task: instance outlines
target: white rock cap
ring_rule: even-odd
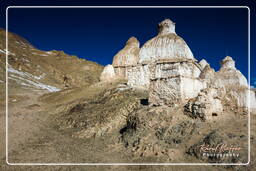
[[[222,60],[221,64],[221,68],[230,69],[236,69],[235,66],[235,61],[231,58],[233,57],[227,56]]]
[[[184,40],[175,33],[175,25],[170,19],[166,19],[158,24],[159,32],[157,36],[149,40],[144,44],[140,50],[139,55],[139,63],[151,63],[155,61],[160,61],[167,60],[171,61],[186,60],[194,60],[194,58],[193,54],[188,46]]]
[[[199,63],[203,70],[208,64],[209,66],[209,63],[204,59],[202,59]]]
[[[158,29],[159,33],[157,34],[162,35],[173,33],[176,34],[175,31],[175,23],[173,22],[169,19],[166,19],[164,20],[158,24]]]
[[[140,44],[136,37],[130,37],[126,43],[125,47],[116,54],[113,59],[112,65],[115,67],[123,67],[135,65],[138,63],[139,57],[139,46]]]

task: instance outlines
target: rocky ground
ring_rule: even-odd
[[[224,112],[220,115],[213,114],[209,120],[200,114],[195,117],[187,112],[186,104],[176,104],[171,107],[165,106],[153,106],[148,104],[148,92],[128,87],[125,80],[117,80],[111,83],[106,83],[99,82],[99,76],[102,69],[98,64],[76,58],[57,51],[49,53],[37,50],[37,54],[33,56],[33,47],[25,43],[27,49],[24,50],[25,55],[21,57],[22,52],[18,52],[20,46],[16,47],[14,41],[26,42],[18,37],[13,34],[10,62],[13,72],[9,73],[8,110],[8,163],[156,163],[180,163],[184,162],[197,163],[219,163],[223,162],[244,163],[248,162],[248,113],[229,104],[224,104]],[[0,155],[0,170],[109,170],[214,170],[256,170],[255,156],[252,152],[256,146],[254,139],[256,138],[255,129],[256,115],[251,113],[251,160],[249,165],[245,166],[113,166],[11,166],[6,164],[5,147],[6,120],[5,106],[4,47],[2,41],[0,49],[3,49],[1,53],[0,112]],[[215,146],[219,144],[233,145],[240,148],[238,157],[216,158],[203,156],[199,147],[204,145]],[[66,68],[73,70],[80,67],[79,76],[72,72],[68,75]],[[64,62],[60,65],[55,67],[46,62],[56,63],[60,58]],[[30,62],[21,62],[21,60],[31,60],[30,66],[25,66]],[[69,59],[74,63],[68,63]],[[54,73],[51,69],[56,68]],[[40,57],[38,54],[46,55]],[[40,66],[38,71],[36,65]],[[53,55],[56,53],[61,55]]]
[[[172,162],[247,162],[247,125],[247,115],[227,111],[223,116],[212,121],[203,121],[191,118],[183,113],[183,109],[179,106],[170,108],[165,106],[159,107],[149,106],[147,103],[147,93],[140,90],[135,90],[125,86],[123,82],[110,83],[98,83],[92,86],[64,90],[59,92],[47,93],[43,90],[30,92],[23,92],[19,94],[9,95],[8,134],[8,162],[13,163],[37,163],[44,162],[67,163],[102,162],[106,163],[119,162],[124,163],[137,162],[144,163],[157,162],[161,163]],[[221,143],[232,144],[236,144],[242,148],[239,158],[230,158],[222,160],[211,158],[203,158],[197,147],[205,143],[211,145]],[[5,112],[1,110],[1,155],[2,170],[31,169],[35,167],[8,166],[5,164],[4,145],[5,136],[4,127]],[[191,167],[184,167],[180,166],[170,167],[165,166],[161,167],[153,166],[108,166],[103,169],[110,170],[114,169],[129,170],[151,170],[160,169],[165,170],[174,169],[191,170]],[[254,170],[255,166],[255,155],[251,153],[251,162],[249,166],[211,166],[208,170]],[[81,166],[71,166],[67,167],[61,166],[50,167],[38,166],[38,169],[59,170],[83,170]],[[251,131],[251,137],[252,149],[255,148],[255,131]],[[255,130],[255,115],[252,115],[252,130]],[[104,168],[99,166],[91,167],[87,168],[98,170]],[[195,166],[196,170],[204,166]],[[2,101],[1,108],[5,107]]]

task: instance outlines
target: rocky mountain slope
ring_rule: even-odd
[[[120,77],[126,75],[127,71],[133,67],[138,59],[134,60],[125,60],[129,65],[126,69],[122,65],[122,61],[116,62],[114,66],[108,65],[103,71],[103,67],[95,63],[69,55],[59,51],[51,51],[47,52],[39,50],[22,38],[9,32],[9,59],[8,76],[9,80],[8,117],[8,162],[13,163],[130,163],[181,163],[185,162],[194,163],[201,163],[205,162],[214,163],[246,163],[248,159],[248,112],[215,93],[214,89],[208,89],[200,92],[200,96],[191,99],[185,103],[183,101],[177,102],[173,105],[156,105],[149,101],[150,94],[148,89],[135,87],[128,83],[127,79]],[[256,154],[251,153],[251,164],[244,166],[176,166],[172,167],[166,166],[124,166],[88,167],[89,170],[210,170],[256,170]],[[5,110],[0,110],[0,145],[0,170],[84,170],[84,166],[58,166],[52,167],[36,166],[6,166],[5,161]],[[0,30],[0,62],[1,109],[5,109],[5,30]],[[139,54],[139,44],[137,39],[131,38],[124,49],[117,54],[115,60],[121,59],[120,54],[128,58],[130,53],[134,56]],[[219,145],[223,148],[236,148],[231,151],[234,155],[227,157],[205,156],[203,149],[212,154],[210,147],[214,148]],[[251,149],[256,147],[255,142],[256,116],[251,112]],[[207,112],[208,106],[214,106],[211,102],[221,101],[221,114],[214,111],[219,105],[214,103],[215,107]],[[212,68],[206,68],[202,77],[211,78]],[[219,151],[222,155],[231,154],[230,150]],[[171,67],[161,67],[165,71],[169,71]],[[163,34],[169,31],[162,29]],[[148,78],[144,77],[136,80],[147,79]],[[138,67],[145,67],[144,63]],[[200,61],[202,67],[204,61]],[[140,71],[145,72],[142,68]]]
[[[78,58],[78,57],[65,54],[63,51],[58,51],[54,50],[50,51],[43,51],[36,48],[27,41],[21,37],[13,33],[8,33],[8,48],[9,54],[8,59],[9,67],[8,65],[9,84],[9,88],[13,88],[36,89],[44,89],[50,92],[58,91],[66,88],[83,86],[87,86],[99,81],[99,75],[102,70],[102,66],[98,65],[97,63]],[[5,82],[5,56],[6,52],[5,41],[5,30],[1,29],[0,32],[0,60],[1,70],[0,79],[1,83]]]

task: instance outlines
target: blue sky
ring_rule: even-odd
[[[248,10],[244,8],[215,9],[211,8],[205,9],[191,9],[184,8],[180,9],[9,9],[9,30],[18,34],[24,37],[36,47],[42,50],[62,50],[66,53],[90,60],[98,63],[104,65],[111,63],[114,55],[122,48],[129,37],[133,36],[137,37],[140,42],[141,46],[148,40],[157,35],[157,24],[165,18],[169,18],[176,23],[176,33],[184,39],[191,49],[196,59],[201,60],[202,58],[206,59],[215,70],[219,69],[219,62],[227,55],[232,56],[236,63],[237,68],[247,77],[248,71]],[[252,82],[253,84],[256,72],[251,68]]]

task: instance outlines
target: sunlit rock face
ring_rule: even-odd
[[[134,37],[130,37],[126,43],[125,47],[116,54],[113,59],[113,63],[112,64],[115,70],[115,72],[119,77],[126,78],[126,73],[127,67],[136,66],[138,62],[139,58],[139,41]]]
[[[178,101],[188,99],[196,96],[201,89],[205,87],[205,83],[199,79],[200,74],[201,72],[199,64],[197,64],[190,49],[184,40],[175,33],[175,24],[171,20],[167,19],[158,24],[159,32],[157,36],[146,42],[142,47],[139,54],[139,63],[145,66],[149,65],[153,65],[152,69],[151,69],[149,85],[149,103],[156,105],[170,105]]]
[[[158,35],[145,43],[140,50],[139,42],[135,37],[131,37],[127,42],[124,48],[115,55],[113,61],[113,66],[106,66],[101,76],[101,80],[106,81],[112,80],[116,78],[122,78],[127,79],[127,84],[134,88],[140,88],[148,90],[149,96],[149,103],[152,105],[166,105],[171,106],[177,104],[187,104],[188,113],[195,113],[205,115],[203,119],[211,118],[213,113],[218,115],[222,113],[223,107],[223,103],[234,103],[236,107],[256,108],[255,92],[250,90],[246,79],[239,70],[236,69],[234,60],[229,56],[225,57],[221,63],[220,71],[216,72],[204,58],[198,63],[194,57],[190,49],[184,40],[175,33],[175,23],[168,19],[159,23],[158,28]],[[192,106],[197,106],[199,109],[193,109]],[[204,111],[206,106],[208,111]]]
[[[199,66],[200,65],[202,70],[207,66],[209,66],[209,63],[204,59],[203,59],[199,62]]]
[[[216,78],[216,73],[214,69],[210,67],[210,66],[207,62],[207,61],[203,59],[199,63],[202,69],[202,70],[199,77],[200,77],[200,79],[204,81],[206,83],[206,87],[209,88],[213,88],[224,89],[224,85],[223,85],[221,80]]]
[[[128,67],[127,70],[127,75],[128,85],[130,85],[130,86],[144,89],[148,89],[149,88],[150,80],[150,76],[151,74],[154,70],[154,65],[143,65],[139,64],[136,66],[132,67]]]
[[[200,71],[199,67],[190,61],[182,61],[184,62],[166,63],[161,63],[156,65],[155,70],[151,77],[149,89],[149,103],[156,105],[171,105],[175,103],[183,101],[197,96],[201,89],[206,88],[206,83],[199,79]]]
[[[205,88],[205,84],[199,80],[191,78],[184,78],[180,76],[168,79],[159,79],[153,80],[150,82],[149,95],[149,102],[154,105],[166,105],[170,106],[184,102],[189,99],[197,96],[201,89]]]
[[[100,81],[106,82],[110,82],[114,80],[116,77],[116,75],[114,69],[112,65],[106,65],[103,70],[100,77]]]
[[[227,93],[226,94],[231,97],[231,99],[238,107],[242,107],[254,109],[254,110],[256,109],[256,105],[255,92],[251,90],[244,88],[229,88],[231,89],[227,89]]]
[[[235,61],[229,56],[228,56],[224,58],[221,63],[221,67],[219,71],[218,72],[218,78],[222,80],[222,84],[224,84],[226,86],[232,86],[236,85],[237,86],[243,86],[248,87],[247,79],[243,75],[240,71],[236,69],[235,65]]]
[[[219,90],[214,88],[206,88],[201,91],[196,98],[190,99],[186,105],[185,104],[184,110],[185,114],[193,118],[199,118],[204,121],[206,120],[213,119],[215,117],[223,114],[223,106],[220,99],[221,99],[220,95],[218,94]]]
[[[248,107],[252,108],[256,108],[256,105],[255,92],[254,92],[250,90],[248,85],[247,80],[243,74],[238,70],[236,69],[235,65],[235,61],[229,55],[222,60],[220,69],[217,73],[216,78],[219,82],[219,86],[224,86],[226,90],[226,94],[230,96],[232,100],[236,103],[238,107],[244,107],[248,108]]]
[[[149,63],[155,61],[159,61],[163,60],[166,61],[170,60],[172,61],[176,59],[194,59],[193,55],[190,49],[184,40],[175,33],[175,25],[171,20],[167,19],[163,21],[158,25],[159,32],[158,35],[145,43],[141,49],[139,55],[139,62],[142,63]]]

